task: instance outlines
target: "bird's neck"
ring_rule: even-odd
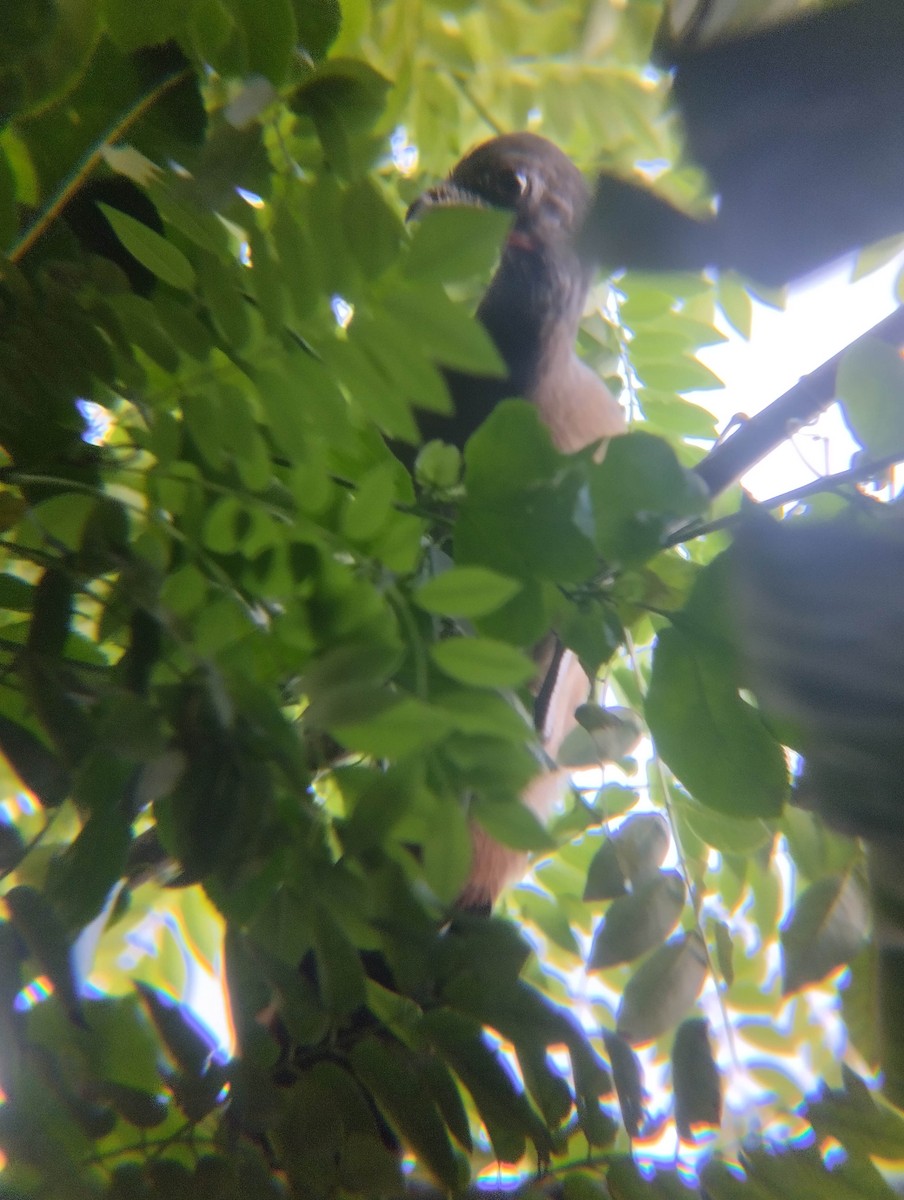
[[[590,273],[568,246],[557,248],[540,245],[532,249],[509,245],[505,250],[499,267],[478,309],[478,316],[489,332],[508,366],[511,394],[529,396],[551,364],[567,362],[571,357],[591,279]]]

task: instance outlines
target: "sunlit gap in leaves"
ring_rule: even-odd
[[[7,824],[15,824],[22,818],[34,817],[40,810],[40,806],[31,793],[26,790],[20,790],[13,795],[0,802],[0,820]]]
[[[100,404],[79,397],[76,401],[76,406],[85,423],[85,428],[82,434],[82,440],[89,444],[100,445],[104,443],[113,426],[112,414]]]
[[[478,1190],[514,1190],[524,1184],[525,1178],[536,1174],[535,1166],[530,1169],[529,1173],[525,1172],[520,1165],[493,1163],[477,1173],[475,1177],[475,1185]]]
[[[235,190],[239,197],[243,200],[251,207],[257,210],[265,208],[265,202],[262,197],[251,191],[237,186]]]
[[[651,182],[656,180],[673,166],[668,160],[661,158],[647,160],[639,160],[635,161],[634,166],[638,173],[646,179]]]
[[[844,1164],[849,1157],[845,1148],[834,1137],[827,1137],[820,1144],[820,1152],[827,1169],[831,1170]]]
[[[28,1012],[53,994],[54,989],[51,980],[46,976],[39,976],[17,994],[13,1006],[16,1012],[23,1013]]]
[[[236,1041],[225,989],[225,972],[222,960],[222,921],[199,887],[172,892],[163,900],[156,898],[153,906],[125,935],[124,950],[121,921],[116,923],[116,939],[106,940],[107,928],[116,898],[113,893],[104,912],[82,932],[76,942],[74,953],[77,972],[86,980],[85,992],[99,996],[122,993],[129,978],[138,977],[184,1005],[217,1058],[227,1058],[233,1053]],[[141,911],[141,888],[133,898],[133,906]]]
[[[407,178],[413,176],[417,172],[419,160],[419,153],[416,145],[408,141],[407,128],[401,125],[396,127],[389,139],[391,154],[391,161],[400,174]]]
[[[330,302],[332,312],[337,324],[344,329],[348,327],[354,315],[354,306],[337,294],[332,296]]]

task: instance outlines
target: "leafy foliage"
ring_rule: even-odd
[[[866,1071],[881,1053],[853,1006],[870,982],[860,848],[787,804],[786,732],[752,704],[734,622],[726,534],[669,542],[708,506],[695,466],[716,423],[682,392],[719,385],[695,351],[722,338],[715,317],[747,330],[750,299],[737,277],[627,275],[596,293],[579,349],[596,371],[625,381],[635,427],[604,459],[558,455],[529,405],[505,400],[464,448],[424,447],[413,479],[388,445],[417,443],[416,409],[448,410],[442,367],[483,375],[501,370],[497,351],[470,311],[507,227],[498,213],[437,209],[412,231],[401,220],[408,203],[480,135],[536,123],[587,167],[677,157],[664,83],[644,78],[660,4],[419,4],[324,0],[21,0],[0,10],[0,522],[0,743],[5,761],[0,853],[6,918],[0,923],[0,1193],[9,1197],[388,1196],[403,1194],[408,1177],[456,1195],[499,1169],[551,1171],[569,1196],[684,1196],[676,1174],[646,1178],[629,1159],[630,1139],[664,1132],[643,1085],[672,1047],[680,1135],[718,1118],[719,1068],[730,1060],[786,1114],[802,1100],[799,1076],[760,1070],[763,1049],[805,1044],[826,1089],[794,1118],[849,1152],[843,1167],[766,1134],[735,1163],[730,1135],[701,1175],[708,1196],[889,1194],[869,1156],[904,1159],[900,1117],[839,1062],[809,1021],[806,993],[782,999],[769,958],[798,879],[807,885],[783,930],[785,991],[792,993],[851,961],[850,1029]],[[606,710],[590,707],[560,761],[616,761],[605,781],[577,790],[546,832],[518,802],[539,761],[529,709],[534,646],[553,631],[610,690]],[[453,908],[469,868],[473,819],[509,846],[539,852],[531,885],[510,894],[506,916],[472,917]],[[851,421],[872,450],[887,436],[889,363],[875,356],[847,365]],[[632,752],[643,719],[659,747],[646,778]],[[695,172],[676,166],[664,181],[675,195],[700,198]],[[230,1040],[205,1026],[222,986],[228,994]],[[702,996],[718,1049],[695,1017],[673,1032]],[[723,516],[739,507],[738,489],[718,502]],[[86,440],[85,401],[101,432]]]

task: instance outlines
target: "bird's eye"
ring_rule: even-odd
[[[529,175],[522,169],[509,168],[500,173],[499,181],[500,199],[507,205],[514,206],[529,191]]]

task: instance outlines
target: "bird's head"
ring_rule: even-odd
[[[512,249],[526,251],[555,247],[569,241],[579,228],[589,205],[589,193],[583,177],[568,157],[549,140],[528,131],[501,135],[479,145],[458,163],[444,182],[428,190],[409,208],[408,219],[415,218],[426,208],[437,205],[484,205],[513,211],[516,219],[507,245]]]

